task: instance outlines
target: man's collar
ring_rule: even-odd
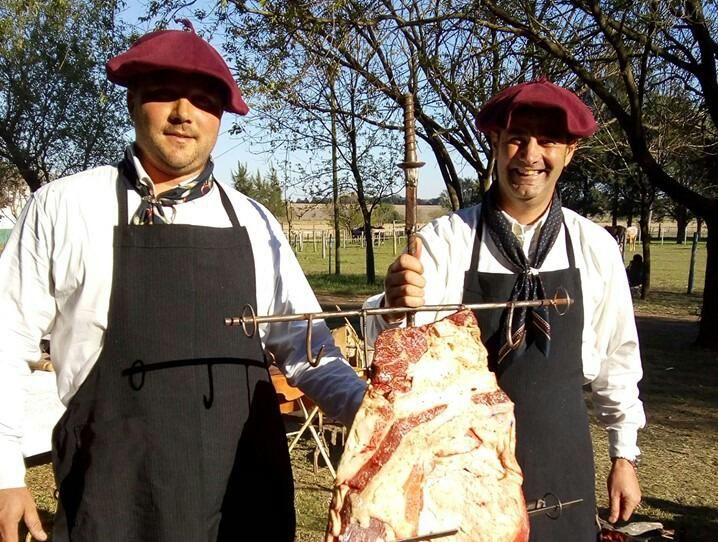
[[[513,217],[503,210],[500,211],[507,220],[508,220],[512,227],[512,231],[516,232],[519,231],[523,233],[529,232],[534,230],[539,231],[545,222],[549,213],[550,205],[541,216],[537,220],[530,224],[524,225],[520,223]]]
[[[132,158],[133,164],[138,178],[141,183],[150,186],[154,186],[154,184],[144,168],[139,158],[135,152],[135,145],[131,144],[129,147],[129,152]]]

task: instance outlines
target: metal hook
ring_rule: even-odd
[[[315,359],[312,352],[312,330],[313,314],[310,313],[306,315],[307,322],[306,341],[306,351],[307,361],[312,367],[316,367],[319,365],[324,349],[324,345],[321,346]]]
[[[507,315],[506,336],[506,343],[508,347],[512,350],[516,349],[518,346],[513,340],[512,332],[513,314],[515,307],[514,302],[509,302],[507,309],[508,313]]]
[[[140,360],[136,360],[132,365],[130,371],[128,372],[129,376],[129,381],[130,385],[133,390],[138,391],[144,386],[145,380],[145,374],[146,374],[144,361]],[[134,377],[135,373],[140,375],[139,382],[136,382]]]
[[[203,394],[203,402],[206,409],[208,409],[212,406],[214,398],[214,388],[212,370],[212,364],[208,362],[207,367],[208,371],[209,387],[209,397]]]

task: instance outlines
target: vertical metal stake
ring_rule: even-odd
[[[417,223],[416,216],[417,201],[418,171],[425,163],[418,160],[416,137],[414,107],[414,98],[412,93],[404,95],[404,124],[405,150],[404,161],[397,165],[404,170],[406,191],[405,198],[405,229],[407,237],[408,254],[412,255],[416,254],[415,236]],[[407,326],[414,326],[414,313],[408,313],[407,318]]]

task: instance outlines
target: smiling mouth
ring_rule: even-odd
[[[522,177],[535,177],[545,173],[546,171],[542,169],[541,170],[513,169],[512,172],[513,174],[518,175]]]

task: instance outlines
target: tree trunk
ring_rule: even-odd
[[[650,205],[641,205],[641,215],[639,219],[639,223],[641,234],[643,260],[644,262],[644,272],[643,281],[641,289],[641,299],[646,299],[650,291],[651,271],[651,240],[649,224],[650,225]]]
[[[332,186],[333,208],[334,244],[334,257],[335,261],[334,272],[335,275],[341,275],[340,246],[339,202],[338,179],[337,151],[336,116],[336,100],[332,87],[331,102],[332,109],[331,113],[332,165]]]
[[[707,257],[704,288],[702,312],[697,343],[702,346],[714,349],[718,349],[718,313],[718,279],[718,212],[704,218],[707,231]]]
[[[425,139],[431,148],[433,152],[446,187],[453,212],[463,207],[463,196],[461,190],[461,182],[451,157],[438,134],[431,134],[431,127],[423,124],[424,130],[428,130],[429,137]]]
[[[372,285],[376,283],[375,263],[374,252],[374,246],[371,228],[371,214],[366,210],[362,208],[362,212],[364,219],[364,233],[366,241],[365,246],[366,272],[367,284]]]
[[[684,206],[678,206],[676,210],[676,222],[677,226],[676,243],[679,244],[685,244],[687,235],[688,215],[687,210]]]
[[[618,217],[619,195],[619,190],[618,183],[614,181],[613,192],[612,204],[611,215],[611,224],[614,229],[614,232],[618,224]]]

